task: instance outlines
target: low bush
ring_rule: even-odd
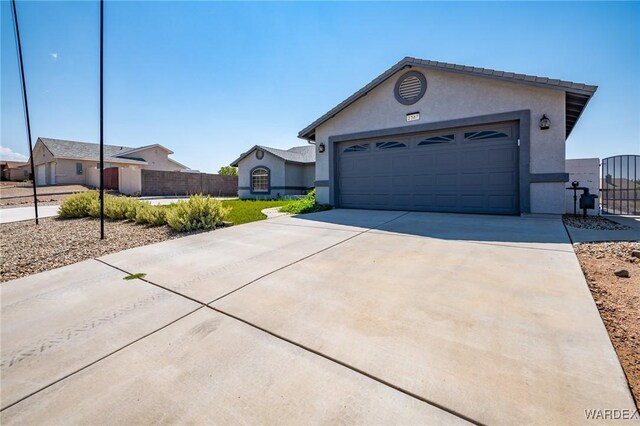
[[[191,196],[188,201],[180,202],[167,211],[166,218],[167,224],[177,231],[184,232],[200,229],[212,229],[221,224],[225,216],[230,210],[225,208],[219,200],[215,200],[208,196]]]
[[[152,226],[168,225],[180,232],[186,232],[201,229],[212,229],[221,224],[225,216],[229,213],[230,209],[223,206],[221,202],[208,197],[198,196],[193,196],[187,201],[168,206],[154,206],[146,202],[131,198],[105,195],[104,212],[106,217],[113,220],[131,220],[137,223]],[[87,191],[70,196],[62,202],[59,212],[60,218],[67,218],[100,217],[100,208],[99,195],[97,191]]]
[[[105,215],[111,219],[116,220],[136,220],[138,210],[144,205],[148,205],[148,204],[132,198],[119,197],[107,196],[105,199]]]
[[[289,213],[294,214],[302,214],[323,211],[331,209],[330,205],[316,203],[316,190],[314,189],[308,194],[303,198],[297,200],[293,200],[289,202],[279,209],[280,211]]]
[[[137,206],[135,219],[136,223],[142,224],[146,224],[152,226],[161,226],[167,224],[167,210],[162,208],[145,203],[140,202],[138,206]]]
[[[88,191],[75,194],[63,200],[58,211],[59,216],[66,219],[71,218],[81,218],[89,216],[93,204],[99,205],[98,204],[99,195],[97,191]]]

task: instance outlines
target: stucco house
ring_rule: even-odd
[[[565,168],[565,144],[584,109],[596,90],[596,86],[548,78],[424,60],[406,57],[301,131],[298,136],[312,144],[316,150],[315,185],[318,201],[339,207],[495,214],[564,213],[567,175]]]
[[[0,163],[0,177],[2,180],[13,181],[20,181],[25,180],[29,178],[29,162],[20,161],[2,160]]]
[[[238,167],[238,196],[242,199],[272,199],[305,194],[313,188],[315,176],[315,148],[309,145],[305,146],[298,146],[285,150],[256,145],[236,159],[230,166]]]
[[[39,137],[33,151],[33,155],[37,185],[70,184],[84,184],[91,185],[95,183],[88,180],[89,170],[95,170],[92,176],[97,176],[97,171],[100,154],[99,144]],[[159,144],[154,144],[140,147],[131,147],[104,145],[104,169],[112,167],[174,171],[189,170],[186,166],[168,157],[174,152]]]

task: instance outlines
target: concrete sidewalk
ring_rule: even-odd
[[[0,224],[31,220],[35,220],[35,210],[33,206],[28,207],[6,208],[0,209]],[[39,218],[53,217],[58,215],[59,205],[54,205],[52,206],[38,206],[38,214]]]
[[[428,214],[400,212],[336,210],[305,216],[286,216],[137,248],[0,285],[2,309],[1,420],[3,424],[76,423],[251,423],[450,424],[459,423],[585,424],[585,408],[634,409],[625,377],[583,277],[560,219]],[[127,273],[146,273],[144,280],[123,281]]]

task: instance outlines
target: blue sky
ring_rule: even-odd
[[[175,151],[173,158],[195,169],[214,172],[256,143],[283,148],[306,143],[296,138],[297,132],[405,56],[539,75],[600,86],[567,143],[567,157],[574,158],[640,153],[640,3],[551,3],[497,3],[283,2],[108,2],[105,6],[105,144],[132,146],[160,143]],[[28,2],[18,1],[18,5],[34,140],[39,136],[98,142],[98,2]],[[9,1],[0,1],[1,52],[1,152],[27,154],[14,33]]]

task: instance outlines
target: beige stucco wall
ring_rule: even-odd
[[[169,160],[167,151],[158,147],[150,147],[150,148],[138,151],[130,155],[133,157],[139,157],[144,159],[149,164],[141,166],[144,169],[166,171],[179,171],[185,168]]]
[[[14,181],[22,181],[28,179],[29,175],[29,171],[27,169],[23,168],[12,168],[7,170],[9,180]]]
[[[119,170],[119,192],[126,195],[135,195],[140,194],[142,190],[141,181],[141,169],[137,167],[120,167]]]
[[[530,140],[531,144],[530,173],[565,173],[565,95],[563,91],[536,87],[479,77],[414,67],[425,75],[427,80],[427,90],[422,99],[415,104],[407,106],[396,101],[393,91],[397,78],[409,70],[400,71],[350,106],[316,129],[316,147],[323,141],[328,149],[323,153],[316,152],[316,180],[329,180],[329,159],[333,156],[332,147],[327,143],[330,136],[449,120],[528,109],[531,113]],[[531,213],[564,213],[564,183],[531,183]],[[318,187],[318,202],[330,203],[329,187]],[[551,121],[551,129],[539,130],[538,121],[544,113]],[[420,120],[408,123],[405,114],[420,111]]]

